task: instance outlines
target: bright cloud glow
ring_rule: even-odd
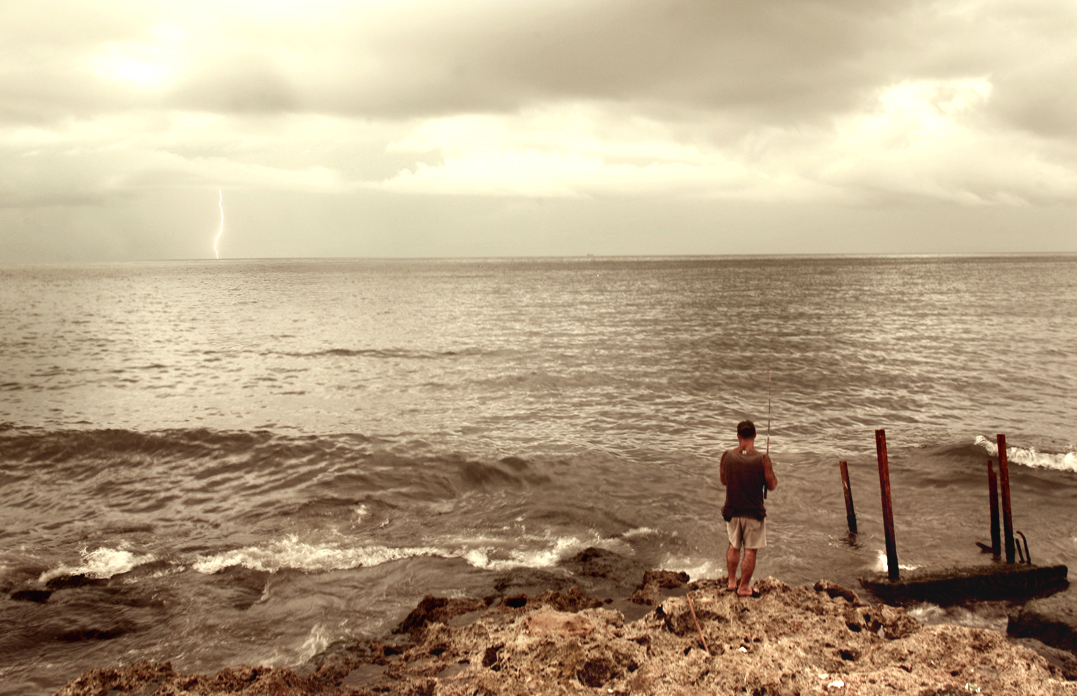
[[[506,116],[478,115],[434,119],[418,124],[409,135],[388,145],[389,152],[439,153],[441,162],[415,164],[376,186],[400,193],[541,197],[654,196],[737,198],[745,200],[867,202],[881,195],[914,196],[966,204],[1027,204],[1030,199],[1077,197],[1073,171],[1037,155],[1032,139],[991,129],[982,116],[993,89],[987,78],[964,79],[904,82],[882,89],[864,111],[840,117],[832,128],[757,128],[737,140],[708,142],[703,122],[676,130],[644,118],[624,119],[593,106],[576,105]]]
[[[142,47],[136,47],[144,50],[135,50],[113,46],[104,54],[91,61],[94,67],[93,72],[99,76],[118,81],[129,83],[140,89],[163,89],[172,74],[171,68],[160,61],[133,55],[139,53],[155,53]]]
[[[822,220],[815,229],[835,229],[830,218],[858,219],[867,210],[896,221],[895,209],[989,211],[1029,210],[1051,221],[1050,240],[1070,240],[1077,201],[1077,94],[1068,86],[1077,67],[1077,6],[992,0],[890,4],[790,3],[779,13],[760,3],[684,2],[674,12],[660,3],[515,0],[339,0],[101,1],[91,5],[42,0],[0,5],[0,178],[0,213],[11,237],[91,214],[69,210],[92,205],[101,231],[125,208],[132,237],[154,234],[150,200],[179,204],[196,189],[230,188],[230,244],[239,244],[244,197],[262,200],[267,208],[318,204],[320,218],[309,210],[265,212],[267,226],[316,219],[341,231],[321,248],[339,253],[391,253],[397,240],[415,239],[414,253],[452,233],[442,224],[446,207],[492,226],[553,225],[532,211],[558,211],[560,227],[593,224],[632,205],[655,211],[652,224],[635,215],[640,249],[662,249],[669,212],[681,211],[692,229],[710,229],[715,210],[737,210],[744,230],[751,226],[747,211],[779,211],[795,223],[806,206]],[[678,250],[722,250],[720,241],[709,243]],[[483,250],[451,240],[445,249]],[[463,220],[450,229],[474,229]]]
[[[1077,199],[1077,177],[1072,169],[1052,161],[1033,138],[1023,134],[995,129],[981,114],[988,104],[993,87],[987,79],[965,79],[961,80],[906,82],[883,89],[874,110],[840,119],[833,140],[826,145],[825,164],[818,176],[835,186],[849,191],[858,190],[870,196],[912,196],[970,205],[996,204],[1025,206],[1031,201],[1056,201]]]

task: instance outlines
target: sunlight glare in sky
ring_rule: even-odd
[[[136,44],[109,44],[104,55],[96,56],[93,60],[93,72],[99,76],[130,84],[139,89],[146,90],[162,90],[169,84],[173,75],[173,70],[164,60],[164,51],[159,47]]]

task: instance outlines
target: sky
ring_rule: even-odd
[[[0,263],[299,257],[405,257],[738,254],[909,254],[1077,252],[1077,5],[1073,0],[734,0],[179,0],[0,0]]]

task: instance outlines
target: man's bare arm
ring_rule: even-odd
[[[772,491],[776,489],[777,485],[777,479],[773,471],[772,463],[768,455],[765,455],[763,460],[766,485],[768,490]]]
[[[726,457],[726,453],[723,453],[720,463],[720,480],[722,485],[725,486],[727,485],[726,467],[725,464]]]

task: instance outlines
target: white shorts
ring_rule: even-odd
[[[744,548],[753,549],[761,548],[766,546],[766,531],[765,520],[757,520],[751,517],[733,517],[727,524],[727,532],[729,543],[736,549]]]

